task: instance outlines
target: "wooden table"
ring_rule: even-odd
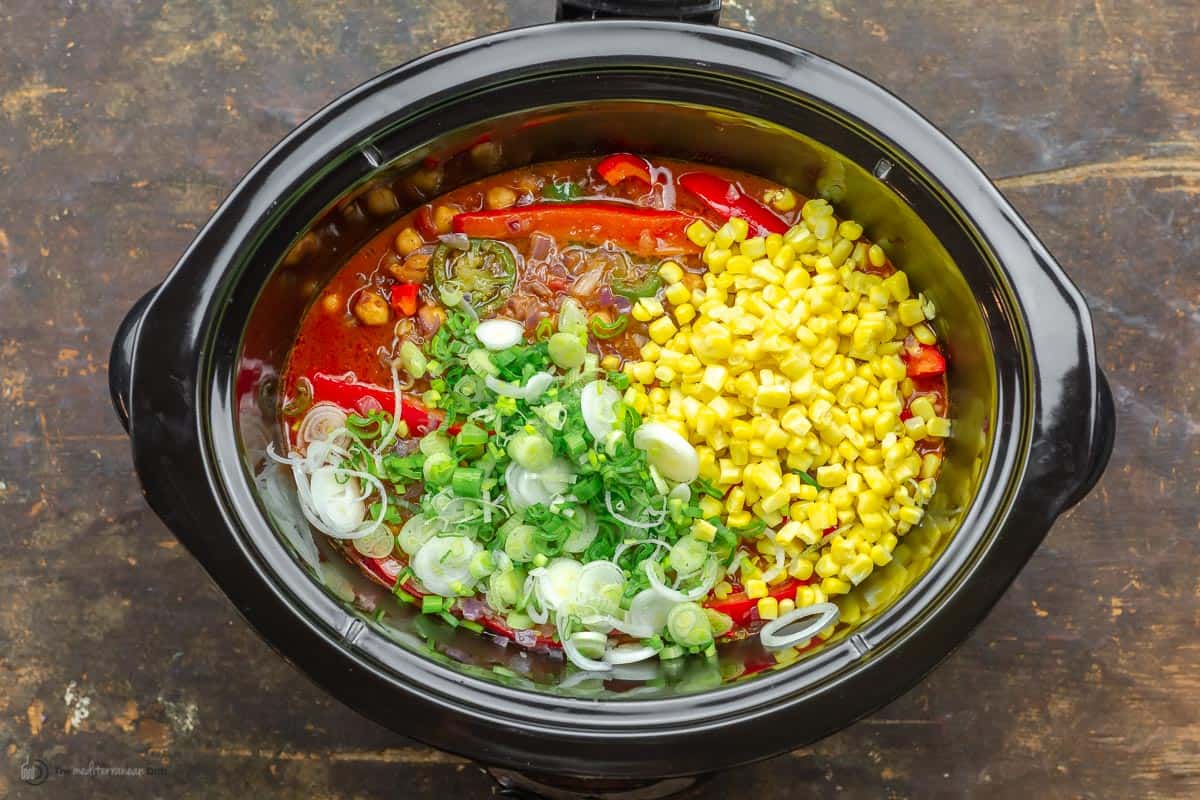
[[[476,767],[376,727],[325,696],[258,639],[144,504],[132,473],[128,443],[108,405],[105,366],[114,329],[132,302],[165,273],[216,205],[262,152],[325,102],[387,67],[455,41],[551,17],[549,0],[296,3],[123,2],[61,3],[11,0],[0,5],[0,537],[4,599],[0,606],[0,731],[9,764],[0,769],[0,795],[31,797],[336,797],[475,798],[489,795],[490,782]],[[950,133],[994,177],[1079,284],[1090,302],[1120,417],[1118,443],[1106,477],[1086,501],[1062,518],[1007,596],[969,641],[918,688],[867,720],[811,748],[717,777],[702,797],[1096,797],[1200,796],[1200,583],[1197,579],[1200,326],[1200,16],[1189,3],[926,3],[727,0],[724,25],[761,31],[815,50],[880,80]],[[40,758],[53,767],[121,766],[166,771],[142,776],[55,776],[38,788],[21,783],[19,767]]]

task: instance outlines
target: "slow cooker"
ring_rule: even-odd
[[[119,328],[109,367],[112,398],[132,441],[135,464],[149,504],[263,637],[325,690],[385,727],[491,766],[504,780],[554,797],[570,791],[633,797],[663,796],[700,775],[791,750],[838,730],[901,695],[960,643],[998,600],[1058,517],[1092,489],[1108,461],[1116,423],[1111,396],[1099,367],[1088,308],[1076,287],[984,173],[940,131],[879,85],[812,53],[760,36],[712,26],[720,3],[586,2],[562,2],[558,23],[499,33],[436,52],[382,74],[332,102],[279,143],[237,185],[161,284],[140,299]],[[953,429],[939,486],[924,522],[907,536],[907,563],[873,588],[870,612],[850,631],[794,662],[753,670],[729,660],[668,675],[656,666],[605,680],[580,680],[531,656],[509,651],[503,671],[470,632],[436,629],[390,605],[385,624],[373,613],[389,599],[312,537],[285,482],[264,456],[268,443],[281,441],[277,380],[302,314],[323,282],[355,247],[422,199],[485,175],[534,162],[619,150],[729,165],[823,197],[864,225],[940,309],[934,323],[948,350]],[[403,207],[380,217],[364,211],[363,193],[379,185],[393,188]]]

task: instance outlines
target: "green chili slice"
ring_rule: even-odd
[[[501,242],[485,239],[470,239],[468,249],[458,250],[441,243],[434,252],[432,263],[434,282],[440,296],[459,294],[467,299],[481,317],[501,307],[512,292],[516,282],[516,263],[512,251]]]
[[[545,199],[557,201],[569,201],[576,200],[583,196],[582,188],[579,184],[568,181],[563,183],[553,182],[547,183],[543,188],[542,194]]]
[[[615,277],[611,280],[611,289],[613,293],[631,299],[655,296],[663,284],[658,274],[651,273],[638,282],[632,282]]]
[[[313,387],[307,378],[301,377],[295,383],[293,388],[294,396],[284,405],[282,410],[285,416],[293,417],[302,415],[311,407],[313,399]]]
[[[621,315],[610,322],[600,315],[594,315],[590,321],[590,329],[593,335],[599,339],[605,339],[612,338],[624,332],[628,325],[629,321],[627,315]]]

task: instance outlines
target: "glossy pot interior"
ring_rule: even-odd
[[[315,543],[294,500],[290,471],[265,458],[264,443],[281,446],[276,383],[301,316],[323,283],[359,243],[419,202],[484,175],[547,160],[624,150],[738,167],[835,202],[840,214],[862,221],[869,237],[882,244],[940,310],[934,322],[954,364],[949,381],[955,424],[938,489],[922,523],[906,535],[895,560],[838,601],[845,617],[861,621],[840,631],[830,648],[880,612],[921,577],[949,541],[977,491],[992,438],[997,375],[990,332],[964,272],[990,269],[981,252],[942,222],[943,238],[879,176],[890,172],[887,160],[871,164],[873,174],[841,151],[854,143],[845,131],[825,130],[826,143],[796,130],[818,133],[814,120],[795,120],[793,129],[741,112],[683,102],[611,100],[555,104],[479,121],[443,135],[422,146],[393,153],[386,136],[374,141],[363,160],[380,164],[340,192],[316,219],[286,230],[299,235],[254,304],[243,338],[238,420],[243,465],[260,487],[259,500],[312,578],[324,583],[381,638],[487,680],[528,689],[606,698],[664,696],[714,687],[754,673],[775,660],[753,640],[721,649],[718,662],[695,659],[662,670],[657,662],[624,667],[607,676],[576,673],[565,680],[560,654],[530,654],[421,615],[358,574],[319,538]],[[366,190],[388,188],[402,201],[399,212],[373,217],[359,198]]]
[[[799,746],[841,728],[906,690],[963,639],[1002,594],[1060,512],[1090,488],[1106,461],[1103,395],[1086,308],[1070,283],[983,175],[948,140],[895,98],[860,77],[803,51],[738,32],[662,23],[572,23],[501,34],[435,54],[367,83],[313,118],[265,158],[222,207],[160,290],[127,319],[113,357],[113,390],[130,426],[138,470],[150,502],[252,623],[283,653],[335,695],[382,724],[478,760],[542,772],[643,778],[711,771]],[[716,665],[693,661],[669,671],[650,664],[607,679],[564,674],[560,661],[518,652],[422,619],[394,602],[313,540],[299,513],[287,473],[267,465],[265,447],[282,441],[275,384],[302,314],[327,276],[388,218],[370,216],[355,198],[370,187],[391,187],[405,208],[476,177],[541,160],[626,150],[733,166],[833,200],[840,214],[856,218],[937,305],[936,328],[950,355],[950,397],[954,429],[938,490],[921,525],[905,537],[895,562],[871,577],[851,597],[861,619],[851,631],[791,664],[754,672],[771,659],[752,643],[725,649]]]

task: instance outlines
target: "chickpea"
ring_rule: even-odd
[[[407,256],[422,246],[424,242],[420,234],[413,227],[407,227],[401,231],[397,235],[394,242],[394,249],[402,256]]]
[[[428,275],[431,255],[427,253],[413,253],[402,262],[391,262],[387,268],[389,273],[401,283],[424,283]]]
[[[495,186],[487,190],[485,200],[486,207],[490,209],[503,209],[511,207],[516,203],[517,195],[511,188],[503,186]]]
[[[472,147],[470,151],[470,157],[477,166],[489,171],[495,171],[500,168],[502,161],[502,153],[500,144],[489,141],[480,143]]]
[[[452,221],[460,210],[447,206],[438,206],[434,208],[433,217],[434,226],[439,234],[445,234],[451,232]]]
[[[369,326],[377,326],[387,324],[390,319],[390,311],[388,303],[382,296],[373,291],[365,290],[360,293],[354,304],[353,311],[357,319],[363,324]]]
[[[381,187],[370,190],[365,194],[364,199],[367,209],[372,215],[385,216],[399,210],[399,202],[395,194],[390,189]]]
[[[317,235],[310,231],[303,236],[293,247],[284,258],[283,263],[284,266],[292,266],[301,261],[310,254],[316,251],[321,247]]]
[[[418,311],[418,320],[423,333],[427,336],[432,336],[444,321],[446,316],[445,310],[439,305],[433,303],[429,303],[422,306]]]
[[[321,306],[324,311],[329,314],[335,314],[344,310],[344,301],[340,294],[336,293],[328,293],[321,298]]]
[[[414,189],[424,197],[429,197],[437,194],[444,176],[443,170],[439,167],[432,169],[419,169],[412,174],[409,180]]]

